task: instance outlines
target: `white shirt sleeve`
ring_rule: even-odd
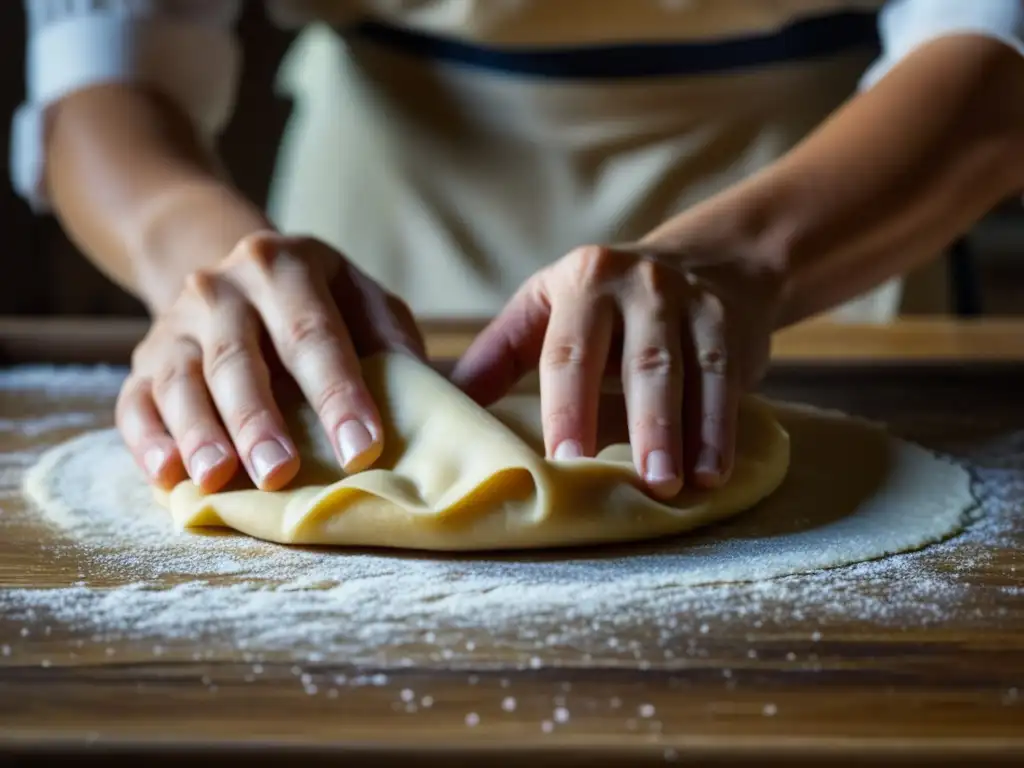
[[[232,113],[241,60],[240,47],[232,31],[241,8],[241,0],[24,0],[28,31],[26,51],[26,100],[15,112],[11,135],[11,171],[14,188],[37,210],[47,210],[48,202],[45,186],[45,155],[48,107],[79,89],[106,83],[139,82],[158,88],[181,106],[203,134],[211,139],[223,128]]]
[[[861,81],[861,89],[867,89],[874,85],[894,66],[919,46],[944,36],[959,34],[977,34],[999,40],[1024,56],[1024,0],[888,0],[879,15],[879,30],[883,54],[867,71]]]

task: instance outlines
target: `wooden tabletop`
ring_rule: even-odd
[[[842,324],[821,320],[809,321],[776,334],[773,344],[773,356],[777,362],[789,365],[880,364],[921,364],[1000,363],[1024,361],[1024,319],[992,319],[960,320],[938,317],[900,320],[886,325]],[[143,335],[147,324],[142,319],[100,320],[88,318],[0,318],[0,362],[122,362],[128,360],[131,350]],[[444,321],[433,320],[423,323],[429,351],[432,358],[449,359],[458,357],[484,323],[472,320]]]
[[[915,611],[902,618],[900,594],[913,588],[914,572],[864,583],[846,581],[834,597],[836,605],[893,598],[890,616],[841,614],[823,627],[813,604],[765,603],[764,612],[706,619],[708,627],[696,632],[695,616],[679,615],[679,632],[661,639],[658,655],[633,658],[611,650],[584,655],[570,647],[535,651],[540,663],[524,665],[516,655],[516,628],[476,638],[473,651],[447,663],[433,653],[412,654],[410,666],[387,660],[354,666],[343,655],[306,660],[300,670],[321,687],[318,696],[297,683],[294,659],[278,650],[261,655],[259,677],[253,678],[252,650],[179,638],[123,637],[94,642],[89,630],[40,617],[27,621],[0,614],[0,645],[13,651],[0,657],[0,763],[45,764],[95,751],[129,762],[168,763],[203,756],[242,757],[254,765],[336,764],[341,757],[357,764],[504,765],[595,765],[861,763],[866,760],[939,764],[1024,762],[1024,520],[1019,520],[997,542],[965,541],[962,550],[939,549],[919,562],[955,581],[958,590],[937,598],[939,617],[926,621]],[[1024,430],[1024,324],[986,321],[967,324],[938,321],[901,322],[892,327],[806,326],[779,336],[775,351],[784,368],[767,385],[767,395],[834,407],[888,421],[895,431],[938,447],[971,446]],[[53,532],[34,522],[17,490],[17,473],[0,474],[0,589],[65,587],[80,580],[81,554],[54,547]],[[0,353],[6,362],[121,360],[141,329],[137,324],[39,323],[0,321]],[[0,391],[0,422],[80,408],[83,404]],[[459,353],[471,330],[450,324],[434,326],[430,349],[444,358]],[[39,435],[0,434],[0,455],[73,435],[74,429]],[[617,644],[648,643],[651,626],[616,626]],[[434,704],[411,715],[401,710],[406,691],[430,691]],[[119,583],[112,575],[85,578],[87,588],[103,590]],[[109,423],[110,397],[92,403],[99,423]],[[561,701],[572,715],[555,727],[544,727]],[[336,684],[340,674],[350,681],[381,676],[379,685]],[[512,694],[518,705],[510,713],[501,704]],[[596,642],[609,630],[594,628]]]

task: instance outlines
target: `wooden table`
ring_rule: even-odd
[[[901,626],[854,618],[834,623],[817,639],[813,617],[768,627],[753,616],[713,625],[697,658],[686,655],[686,633],[666,641],[680,653],[637,666],[617,656],[554,654],[524,669],[501,654],[490,656],[487,637],[460,664],[417,663],[412,666],[352,669],[343,658],[326,658],[302,667],[317,678],[387,672],[386,684],[341,688],[334,698],[307,695],[295,681],[292,661],[269,654],[255,684],[241,650],[196,662],[194,644],[171,644],[159,659],[149,652],[154,639],[115,641],[112,655],[87,643],[73,655],[74,629],[0,619],[0,644],[14,647],[13,655],[0,657],[0,765],[47,764],[90,752],[121,762],[167,763],[215,755],[265,764],[403,763],[442,765],[513,764],[594,765],[859,763],[908,761],[935,764],[1024,762],[1024,518],[1007,539],[963,574],[962,610],[936,625]],[[967,324],[938,320],[899,323],[891,327],[836,327],[818,323],[780,334],[766,393],[887,419],[895,430],[923,440],[956,443],[1024,429],[1024,323],[983,321]],[[132,323],[2,321],[0,325],[0,359],[5,361],[122,362],[142,328]],[[74,562],[49,559],[36,529],[0,527],[0,590],[17,585],[62,586],[76,579]],[[430,329],[430,351],[451,358],[466,344],[472,330],[462,324],[437,324]],[[394,710],[403,690],[431,690],[436,704],[409,717]],[[552,701],[571,698],[573,718],[549,733],[538,726],[551,716]],[[657,728],[621,714],[648,705],[657,713]],[[622,642],[644,636],[645,626],[618,629]],[[17,512],[23,500],[0,497],[0,512]],[[514,712],[500,712],[510,689],[519,704]],[[0,390],[0,420],[15,408]],[[486,714],[467,728],[467,712]],[[899,581],[870,587],[899,591]]]
[[[1006,319],[951,320],[943,318],[919,318],[878,325],[838,324],[817,319],[778,333],[773,341],[773,357],[785,366],[808,366],[861,364],[876,365],[922,365],[999,364],[1024,362],[1024,320]],[[104,321],[86,318],[0,318],[0,363],[31,362],[97,362],[126,363],[134,346],[143,336],[147,323],[141,320]],[[482,326],[482,321],[461,320],[457,321],[431,321],[423,325],[431,358],[446,360],[457,358]]]

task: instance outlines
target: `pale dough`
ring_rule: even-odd
[[[558,462],[544,459],[537,396],[513,395],[487,411],[479,407],[439,374],[410,357],[384,354],[363,361],[364,378],[381,409],[385,427],[385,452],[373,469],[345,477],[320,426],[309,411],[299,411],[291,427],[300,445],[303,470],[289,489],[271,494],[243,485],[205,497],[189,480],[158,496],[179,528],[214,526],[232,528],[258,538],[281,543],[388,547],[435,550],[490,550],[568,546],[643,539],[683,532],[744,511],[771,494],[783,482],[789,461],[789,439],[768,405],[751,397],[742,403],[735,468],[728,484],[712,492],[685,490],[668,504],[656,501],[643,491],[632,464],[620,397],[605,398],[597,458]]]
[[[417,605],[417,595],[443,596],[446,616],[456,605],[477,613],[483,596],[506,607],[519,602],[541,610],[597,601],[613,614],[637,596],[646,606],[653,595],[671,602],[681,588],[710,583],[756,581],[850,564],[923,547],[958,533],[980,509],[969,470],[924,448],[889,435],[883,425],[803,406],[763,402],[789,436],[790,464],[782,485],[763,501],[743,513],[684,536],[570,552],[517,551],[507,554],[391,558],[345,549],[339,558],[329,551],[274,547],[245,535],[223,535],[226,529],[195,530],[176,536],[170,515],[158,503],[116,430],[108,428],[83,433],[47,447],[23,476],[24,489],[46,524],[90,554],[95,566],[139,582],[164,579],[169,573],[212,578],[229,573],[276,580],[296,578],[308,584],[343,584],[347,603],[370,602],[378,618],[380,594],[401,594],[396,616],[430,609]],[[115,372],[103,371],[107,397],[95,405],[109,412],[122,378]],[[610,397],[603,410],[612,426],[621,415],[621,399]],[[515,398],[524,408],[530,398]]]

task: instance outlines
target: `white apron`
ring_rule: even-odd
[[[424,317],[482,317],[494,315],[525,279],[579,244],[635,240],[667,218],[758,170],[788,150],[856,90],[858,80],[877,53],[870,50],[849,50],[808,63],[799,61],[735,73],[601,81],[506,77],[471,66],[437,63],[422,55],[316,25],[302,32],[282,70],[281,87],[296,103],[283,143],[271,195],[270,215],[285,231],[315,235],[334,245]],[[946,310],[944,267],[937,259],[909,292],[896,279],[833,313],[842,320],[888,321],[902,310],[905,296],[913,294],[917,312]],[[719,0],[719,9],[787,5],[742,0]],[[504,18],[512,36],[519,33],[512,14]],[[499,40],[505,28],[497,23],[486,30]],[[599,5],[640,6],[618,0]]]

